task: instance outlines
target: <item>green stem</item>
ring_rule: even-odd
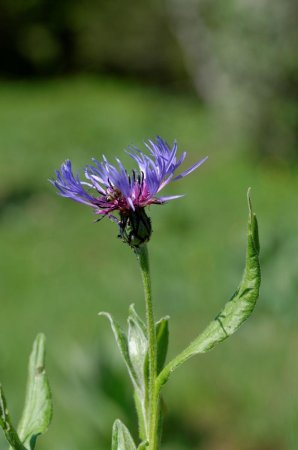
[[[157,351],[154,316],[153,310],[151,286],[149,266],[149,260],[147,246],[143,243],[136,252],[140,263],[145,295],[146,311],[146,321],[148,338],[149,354],[149,413],[147,418],[148,422],[149,436],[149,445],[148,450],[157,450],[159,442],[158,435],[159,402],[159,394],[156,389],[157,367]]]

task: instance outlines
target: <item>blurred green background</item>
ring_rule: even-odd
[[[139,313],[144,313],[141,282],[134,254],[116,238],[118,228],[107,220],[96,224],[89,208],[58,197],[47,180],[67,157],[71,159],[76,170],[103,153],[113,159],[116,155],[129,162],[122,149],[133,143],[143,149],[143,140],[160,135],[171,143],[175,137],[181,151],[188,150],[188,165],[206,155],[210,158],[197,172],[167,188],[167,194],[186,193],[185,198],[150,210],[154,231],[150,247],[156,316],[171,315],[170,357],[183,348],[219,311],[239,283],[244,263],[247,215],[246,190],[251,185],[253,204],[259,218],[263,280],[260,299],[254,315],[235,336],[208,354],[193,359],[177,371],[164,391],[167,404],[163,450],[293,450],[298,448],[297,273],[298,264],[297,163],[297,60],[295,49],[294,1],[202,1],[198,0],[100,1],[0,0],[0,154],[0,274],[0,375],[14,423],[18,420],[23,403],[28,355],[36,333],[44,330],[48,345],[48,369],[54,398],[54,417],[49,432],[37,442],[39,450],[109,450],[112,422],[119,416],[137,438],[130,384],[107,322],[96,313],[108,309],[124,326],[129,304],[134,302]],[[0,433],[0,449],[7,448]]]

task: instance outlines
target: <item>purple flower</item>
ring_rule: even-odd
[[[102,217],[106,216],[120,225],[120,234],[123,239],[128,226],[132,227],[132,222],[136,219],[137,229],[146,217],[150,230],[148,240],[151,233],[151,224],[144,211],[145,207],[151,204],[162,204],[168,201],[181,197],[181,195],[169,196],[158,196],[159,192],[170,182],[181,179],[199,167],[207,158],[202,159],[188,169],[175,176],[175,172],[185,159],[187,152],[183,152],[177,161],[177,145],[175,141],[172,148],[158,136],[156,141],[149,140],[146,144],[148,155],[133,147],[127,152],[135,161],[138,166],[138,171],[132,170],[130,174],[123,166],[120,160],[116,159],[118,165],[113,165],[103,156],[102,163],[93,158],[93,165],[85,166],[85,181],[80,180],[79,175],[74,176],[72,171],[71,162],[67,160],[56,173],[56,179],[49,180],[57,187],[59,195],[90,206]],[[120,221],[112,214],[116,211],[120,213]],[[133,233],[141,231],[133,229]]]

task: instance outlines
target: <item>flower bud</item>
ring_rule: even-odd
[[[120,214],[120,233],[119,237],[124,241],[122,242],[128,243],[131,247],[136,248],[145,243],[149,241],[152,233],[151,220],[147,215],[144,208],[136,208],[133,212],[133,210]]]

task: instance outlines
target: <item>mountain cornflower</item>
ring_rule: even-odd
[[[178,175],[174,174],[183,162],[186,156],[184,151],[177,160],[177,145],[176,140],[171,148],[162,138],[157,137],[155,141],[149,140],[145,145],[147,149],[147,154],[134,147],[128,148],[127,153],[137,163],[138,169],[128,173],[120,160],[116,158],[117,165],[112,165],[104,155],[101,162],[94,158],[93,165],[87,165],[84,170],[85,181],[81,180],[79,174],[73,175],[71,161],[67,160],[56,173],[56,179],[49,180],[56,186],[60,195],[92,207],[97,214],[102,218],[107,217],[119,225],[120,237],[132,247],[138,247],[143,243],[149,240],[152,232],[150,219],[145,212],[145,207],[154,204],[161,204],[182,197],[182,195],[166,196],[158,196],[159,192],[172,181],[176,181],[188,175],[200,166],[208,158],[203,158],[189,168]],[[115,216],[115,212],[119,212],[120,220]]]
[[[148,247],[146,243],[150,239],[151,223],[145,212],[146,207],[151,204],[161,204],[177,198],[182,195],[162,197],[157,194],[170,182],[181,179],[199,167],[206,158],[199,161],[178,175],[174,174],[185,158],[185,152],[177,159],[177,143],[171,148],[158,136],[156,141],[147,141],[147,155],[136,148],[130,148],[128,153],[137,164],[138,169],[127,172],[120,161],[114,167],[104,156],[102,162],[93,159],[94,164],[85,167],[85,181],[81,180],[79,175],[74,176],[70,161],[66,161],[56,173],[57,178],[51,180],[61,195],[81,203],[91,206],[100,218],[107,217],[117,222],[120,228],[120,237],[132,247],[140,268],[144,289],[145,311],[145,320],[139,316],[133,304],[130,306],[126,333],[110,313],[104,312],[98,313],[109,320],[117,345],[128,372],[132,385],[137,417],[139,434],[137,443],[122,421],[117,418],[113,424],[111,450],[160,450],[163,419],[167,409],[160,393],[175,370],[195,355],[206,353],[231,336],[253,312],[258,297],[261,280],[259,257],[260,250],[257,219],[252,208],[249,189],[247,195],[248,213],[247,247],[244,272],[240,283],[221,311],[200,334],[175,356],[167,362],[167,354],[169,339],[169,316],[165,316],[156,321],[154,313]],[[45,368],[45,339],[43,335],[38,335],[34,343],[29,365],[27,392],[23,414],[17,430],[13,428],[2,387],[0,383],[0,425],[12,450],[33,450],[36,438],[47,430],[52,414],[51,394]],[[164,296],[164,304],[171,304],[171,292]],[[99,270],[104,268],[102,255],[99,251]],[[165,258],[169,257],[169,252],[165,252]]]

